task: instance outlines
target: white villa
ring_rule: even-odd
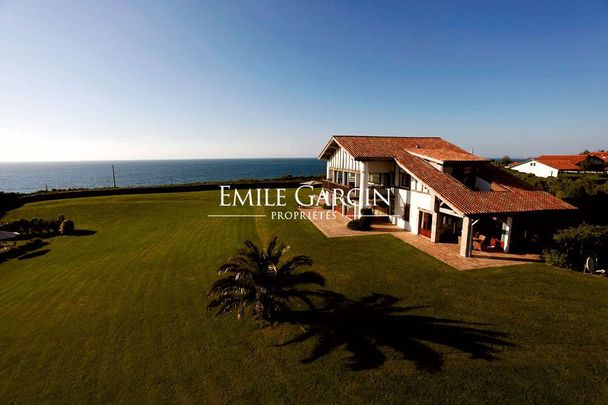
[[[339,189],[346,193],[353,188],[371,190],[367,193],[356,193],[356,206],[341,205],[335,208],[341,213],[355,219],[360,217],[362,208],[370,207],[376,216],[383,216],[399,227],[416,234],[420,234],[434,242],[458,243],[460,255],[468,257],[476,243],[508,252],[515,237],[522,241],[529,237],[526,227],[530,216],[576,209],[573,206],[542,191],[533,190],[517,178],[490,164],[489,160],[474,155],[438,137],[335,136],[331,138],[318,157],[327,161],[326,178],[323,182],[323,189],[332,192]],[[388,204],[378,199],[373,207],[371,197],[374,189],[379,190],[391,197]]]
[[[608,153],[604,152],[592,152],[588,154],[570,155],[543,155],[522,163],[512,166],[512,169],[524,173],[530,173],[542,178],[555,177],[562,173],[602,172],[606,166],[608,161]]]

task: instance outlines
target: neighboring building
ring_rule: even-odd
[[[549,212],[576,209],[565,202],[543,191],[532,190],[527,184],[490,163],[489,159],[478,157],[438,137],[385,137],[363,136],[333,136],[318,157],[327,161],[326,179],[322,182],[325,190],[341,189],[346,193],[353,188],[372,191],[355,194],[356,203],[355,207],[342,206],[338,208],[342,214],[359,219],[362,207],[371,207],[375,215],[389,217],[392,223],[410,232],[423,235],[435,242],[459,243],[461,256],[470,256],[474,234],[481,231],[488,236],[487,243],[492,243],[498,248],[509,252],[515,228],[520,239],[528,237],[526,228],[527,220],[518,222],[519,218]],[[375,189],[390,195],[389,205],[379,200],[372,207],[370,197]]]
[[[608,172],[608,152],[604,151],[598,151],[594,152],[591,152],[590,155],[600,159],[604,162],[604,171],[607,172]]]
[[[533,174],[539,177],[556,177],[561,173],[601,172],[605,170],[608,159],[608,153],[600,152],[593,152],[588,154],[574,155],[543,155],[525,162],[512,166],[512,169],[520,172]]]

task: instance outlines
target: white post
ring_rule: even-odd
[[[430,240],[433,242],[439,242],[439,228],[438,224],[439,218],[438,200],[436,196],[432,194],[431,200],[432,198],[432,210],[433,210],[431,222],[431,233]]]
[[[468,216],[463,216],[462,227],[460,247],[460,255],[466,257],[470,257],[471,255],[472,230],[471,220]]]
[[[361,214],[361,209],[368,205],[368,184],[369,180],[368,163],[366,162],[362,162],[362,170],[360,175],[359,194],[359,198],[358,203],[356,207],[355,218],[360,218]]]
[[[513,217],[507,217],[507,219],[505,223],[503,223],[503,236],[502,234],[503,248],[504,252],[509,252],[510,248],[511,238],[512,235]]]

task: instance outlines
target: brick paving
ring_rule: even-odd
[[[413,234],[388,223],[384,224],[373,224],[372,231],[356,231],[346,228],[350,219],[338,213],[336,219],[329,219],[319,214],[324,212],[326,216],[328,211],[318,207],[301,209],[301,211],[308,214],[312,223],[328,238],[364,236],[382,234],[390,234],[458,270],[468,270],[515,265],[541,261],[540,256],[533,254],[517,254],[500,252],[474,251],[471,258],[460,257],[458,244],[442,243],[434,243],[422,236]],[[311,215],[316,211],[318,215]]]

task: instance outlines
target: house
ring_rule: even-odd
[[[478,157],[438,137],[402,137],[334,135],[328,142],[318,157],[326,162],[326,179],[321,183],[326,192],[345,194],[355,189],[354,206],[343,204],[336,207],[342,214],[357,218],[361,217],[361,208],[371,208],[375,216],[384,216],[397,226],[413,233],[422,235],[434,242],[458,243],[460,254],[466,257],[470,256],[474,240],[479,233],[487,236],[486,245],[509,252],[514,236],[523,240],[530,235],[527,228],[530,216],[540,216],[544,213],[557,213],[576,209],[569,204],[545,192],[531,189],[527,184],[490,163],[489,159]],[[379,191],[387,197],[385,201],[379,197],[375,202],[370,197]]]
[[[512,169],[520,172],[533,174],[539,177],[556,177],[561,173],[570,173],[593,172],[603,171],[608,161],[608,153],[598,152],[593,152],[588,154],[570,155],[543,155],[525,162],[513,166]]]
[[[604,165],[604,171],[608,173],[608,152],[601,150],[602,151],[591,152],[588,154],[594,157],[598,158],[602,160]]]

